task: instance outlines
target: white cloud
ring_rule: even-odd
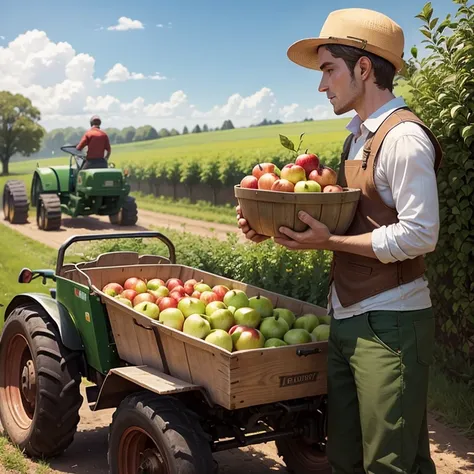
[[[118,24],[114,26],[110,26],[106,29],[113,31],[125,31],[135,29],[144,29],[144,26],[142,22],[138,20],[132,20],[131,18],[125,17],[120,17],[118,21]]]
[[[130,80],[141,80],[145,79],[158,80],[164,80],[167,78],[157,73],[150,76],[146,76],[142,73],[130,72],[127,67],[126,67],[120,63],[117,63],[106,73],[105,78],[102,82],[106,84],[114,82],[124,82]]]
[[[0,40],[5,40],[6,39],[5,36],[0,36]]]
[[[163,28],[164,25],[162,24],[157,24],[156,26],[159,28]]]

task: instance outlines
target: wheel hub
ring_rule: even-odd
[[[33,362],[30,358],[26,363],[23,368],[21,378],[21,390],[24,397],[27,402],[34,408],[35,403],[36,393],[36,374]]]
[[[140,464],[138,474],[166,474],[166,473],[163,461],[158,451],[154,449],[147,449],[140,455]]]

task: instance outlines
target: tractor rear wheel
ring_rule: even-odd
[[[80,353],[71,351],[64,347],[56,327],[41,306],[33,304],[20,305],[12,311],[6,320],[0,340],[0,420],[10,440],[32,457],[52,457],[60,454],[72,443],[79,420],[79,411],[83,398],[80,393]]]
[[[122,209],[116,214],[108,216],[110,221],[113,225],[130,226],[135,225],[138,219],[138,211],[136,202],[134,197],[128,196],[125,199]]]
[[[161,396],[148,392],[140,392],[129,396],[124,399],[114,414],[112,423],[110,427],[108,460],[110,474],[211,474],[216,472],[216,464],[212,456],[211,445],[195,416],[178,400],[169,396]]]
[[[3,207],[4,219],[14,224],[23,224],[27,223],[29,206],[25,183],[19,180],[8,180],[4,187],[3,194]]]
[[[59,230],[61,226],[61,206],[59,197],[55,194],[41,194],[38,199],[36,210],[36,219],[38,227],[41,230],[49,231],[54,230]]]

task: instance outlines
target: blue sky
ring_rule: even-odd
[[[0,73],[11,76],[0,78],[0,88],[25,93],[41,108],[45,127],[80,125],[96,110],[110,122],[106,125],[122,126],[147,123],[160,127],[202,124],[219,125],[227,117],[244,126],[257,120],[265,113],[281,118],[296,119],[306,112],[322,118],[332,117],[325,95],[317,91],[320,73],[299,67],[287,59],[286,50],[291,43],[305,37],[317,36],[328,12],[340,8],[359,7],[380,10],[401,25],[405,33],[405,57],[409,56],[411,46],[420,43],[423,38],[419,30],[421,23],[416,17],[425,3],[417,0],[400,0],[396,2],[382,2],[373,0],[321,2],[304,0],[296,2],[285,0],[194,1],[186,0],[169,2],[145,0],[133,2],[123,0],[95,2],[89,1],[24,0],[17,2],[9,2],[4,6],[0,20]],[[458,7],[450,0],[433,0],[435,15],[444,18],[447,13],[454,13]],[[110,30],[122,17],[134,21],[136,29]],[[64,73],[72,59],[76,73]],[[18,38],[29,31],[29,37]],[[15,47],[8,47],[17,38]]]

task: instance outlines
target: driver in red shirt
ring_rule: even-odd
[[[86,159],[82,169],[101,168],[107,168],[108,164],[107,161],[111,154],[111,149],[109,139],[106,133],[100,129],[101,123],[100,116],[94,115],[90,120],[91,127],[84,135],[76,148],[81,151],[86,146],[88,147]]]

